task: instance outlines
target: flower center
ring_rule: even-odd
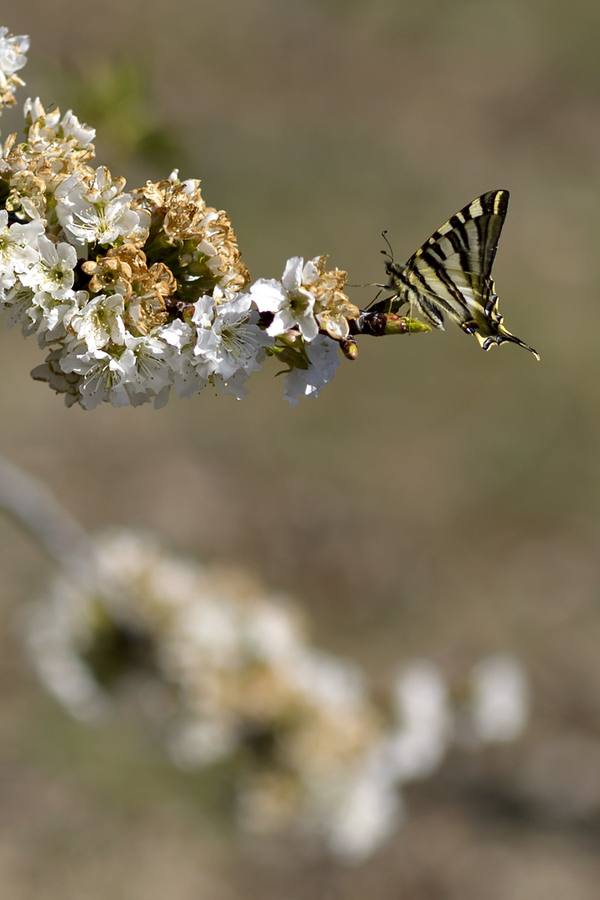
[[[294,313],[303,313],[310,307],[310,300],[303,292],[295,292],[290,295],[290,306]]]

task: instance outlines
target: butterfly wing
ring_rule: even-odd
[[[467,324],[473,319],[492,318],[497,308],[497,296],[491,276],[491,271],[508,206],[509,191],[489,191],[474,200],[444,223],[413,255],[406,264],[405,275],[417,293],[422,292],[427,295],[425,314],[430,306],[438,304],[438,313],[447,314],[461,325]]]
[[[536,354],[532,349],[509,333],[502,324],[503,319],[498,310],[498,299],[491,271],[508,207],[509,191],[497,190],[485,193],[460,210],[438,229],[416,252],[408,261],[402,272],[402,279],[410,299],[414,299],[426,318],[435,326],[443,329],[444,317],[448,316],[467,332],[475,335],[484,349],[506,341],[514,342]]]

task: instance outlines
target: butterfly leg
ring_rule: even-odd
[[[375,283],[373,286],[379,287],[380,289],[372,300],[368,304],[365,308],[365,311],[369,310],[376,302],[383,291],[386,287],[386,285],[382,285]]]
[[[412,300],[404,298],[400,294],[395,294],[390,300],[395,301],[393,310],[389,309],[395,313],[398,313],[402,308],[408,304],[410,308],[409,311],[409,316],[412,308]]]
[[[375,302],[384,289],[382,288],[374,299],[367,308],[375,312],[382,312],[388,314],[392,312],[396,312],[399,307],[397,304],[398,299],[398,294],[393,294],[375,304]]]

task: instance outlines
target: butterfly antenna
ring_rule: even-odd
[[[393,249],[387,235],[389,230],[385,229],[380,233],[387,246],[388,250],[382,250],[381,253],[386,256],[388,256],[393,264],[394,260]]]

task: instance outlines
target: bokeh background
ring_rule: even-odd
[[[409,821],[369,863],[350,869],[304,855],[301,847],[240,840],[205,814],[186,781],[136,730],[110,724],[90,730],[72,721],[37,685],[14,632],[14,612],[44,585],[51,568],[13,524],[0,518],[1,609],[0,660],[0,880],[7,898],[233,900],[250,895],[269,900],[356,900],[360,898],[596,898],[600,867],[600,509],[597,330],[600,289],[597,212],[600,118],[599,5],[587,1],[413,2],[382,0],[230,0],[225,4],[131,0],[74,7],[70,0],[3,0],[1,23],[32,38],[27,92],[73,108],[98,130],[98,157],[136,183],[180,167],[184,177],[201,176],[208,203],[228,209],[253,276],[278,275],[287,256],[326,253],[358,283],[381,278],[380,229],[387,227],[399,258],[405,258],[449,215],[485,189],[510,188],[513,197],[494,272],[509,328],[541,351],[542,364],[512,346],[484,355],[460,332],[362,342],[358,362],[345,364],[318,400],[290,409],[272,372],[253,378],[248,399],[239,403],[206,395],[163,408],[69,410],[28,372],[39,361],[35,343],[5,330],[0,333],[2,452],[42,479],[87,528],[122,525],[154,530],[180,551],[211,560],[236,559],[299,600],[314,622],[314,637],[323,646],[359,661],[377,684],[405,657],[424,654],[450,670],[483,654],[510,651],[526,664],[535,698],[532,720],[523,741],[409,790]],[[371,295],[367,288],[353,295],[363,304]]]

